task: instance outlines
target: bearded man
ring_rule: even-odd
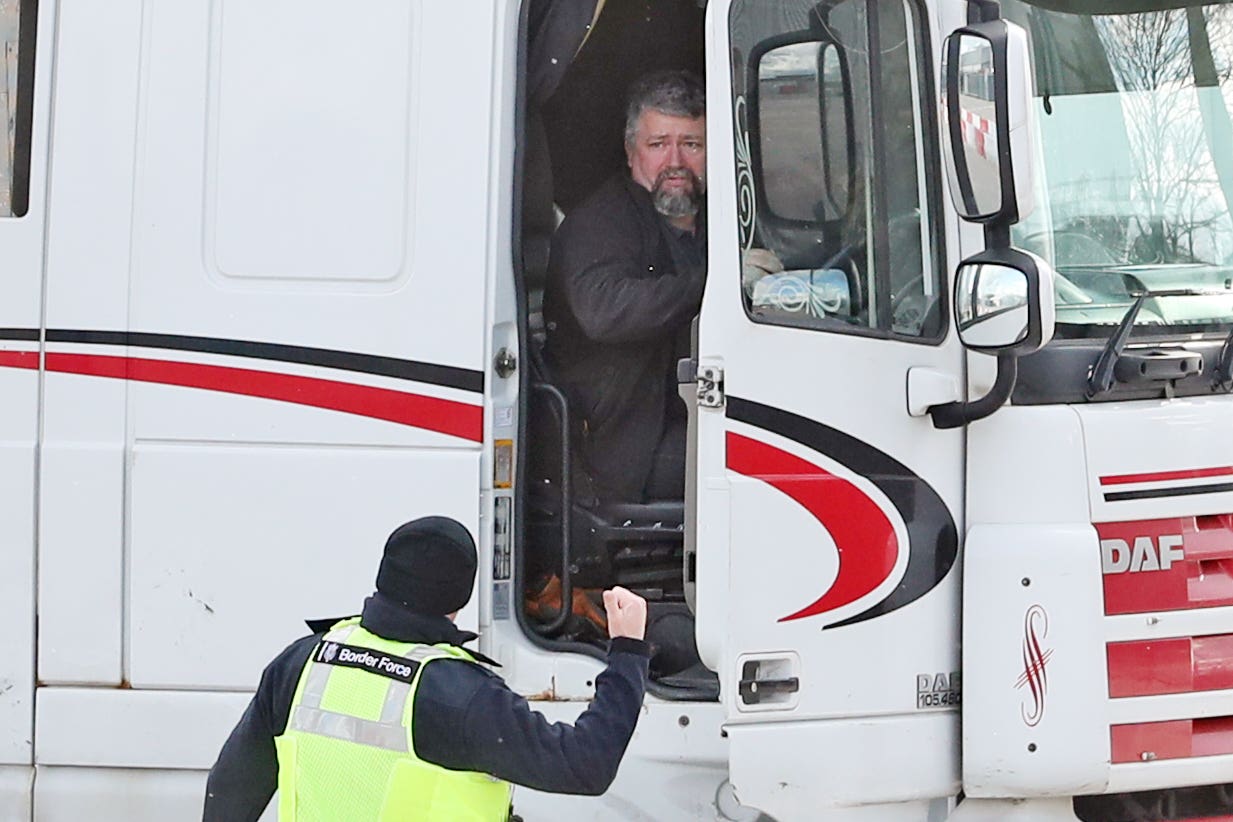
[[[610,179],[567,216],[553,240],[543,308],[547,333],[545,356],[552,378],[570,400],[576,490],[582,502],[632,502],[683,497],[686,423],[685,409],[676,392],[676,361],[689,354],[689,327],[700,306],[706,276],[705,181],[705,92],[699,79],[686,71],[649,74],[633,86],[628,101],[625,137],[628,170]]]

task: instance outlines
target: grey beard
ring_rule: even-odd
[[[658,213],[668,218],[678,218],[694,216],[699,212],[701,195],[696,188],[688,192],[671,193],[659,188],[653,192],[653,202]]]

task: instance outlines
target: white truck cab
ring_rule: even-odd
[[[350,5],[314,0],[0,0],[0,397],[0,648],[0,819],[164,820],[199,816],[206,773],[271,657],[304,632],[303,618],[352,615],[369,592],[385,535],[416,515],[452,515],[475,533],[482,557],[475,598],[459,617],[512,686],[553,719],[572,720],[593,694],[603,643],[569,617],[526,612],[531,567],[552,564],[567,604],[573,591],[625,584],[651,601],[652,683],[637,731],[613,788],[602,798],[552,797],[518,788],[514,810],[526,819],[907,820],[1210,818],[1233,811],[1233,5],[1144,0],[384,0]],[[708,278],[690,349],[677,371],[690,426],[685,498],[600,507],[574,494],[569,399],[544,362],[541,302],[554,228],[599,182],[623,169],[624,90],[640,73],[657,68],[692,69],[706,80]],[[773,250],[785,270],[753,281],[741,269],[748,249]]]

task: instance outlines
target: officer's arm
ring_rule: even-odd
[[[209,774],[206,791],[203,822],[214,822],[255,820],[259,818],[276,789],[278,768],[272,734],[262,717],[263,711],[258,702],[258,696],[254,696],[239,722],[230,734]]]
[[[646,642],[622,637],[612,640],[608,668],[597,677],[595,699],[573,725],[550,722],[532,709],[527,700],[510,690],[498,677],[488,677],[460,707],[461,728],[455,727],[455,744],[441,744],[442,734],[421,732],[419,706],[415,718],[415,744],[422,757],[449,768],[481,771],[520,785],[547,792],[594,795],[602,794],[613,780],[637,722],[645,690],[649,653]]]
[[[296,683],[317,638],[305,637],[288,647],[264,670],[256,693],[225,743],[208,777],[203,818],[203,822],[243,822],[259,819],[277,788],[278,763],[273,739],[285,728]]]

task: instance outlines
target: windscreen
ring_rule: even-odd
[[[1209,292],[1206,296],[1164,297],[1147,301],[1137,323],[1162,333],[1225,331],[1233,319],[1233,72],[1233,6],[1221,4],[1124,14],[1089,14],[1052,11],[1015,0],[1003,0],[1003,15],[1029,30],[1036,76],[1036,113],[1041,137],[1036,211],[1015,228],[1015,244],[1048,260],[1057,269],[1058,336],[1106,336],[1119,321],[1138,292],[1191,289]]]

